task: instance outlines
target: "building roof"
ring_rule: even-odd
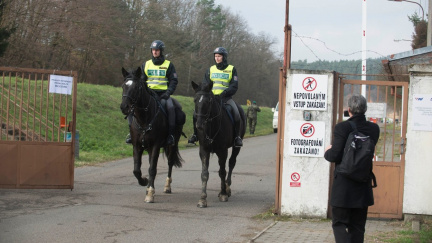
[[[387,58],[382,60],[383,67],[387,74],[391,75],[393,76],[388,76],[390,81],[409,81],[408,70],[409,66],[413,64],[432,64],[432,46],[428,46],[426,47],[420,48],[387,56]]]

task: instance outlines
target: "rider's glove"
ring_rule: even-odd
[[[168,91],[164,93],[159,97],[162,99],[168,99],[170,97],[170,93]]]
[[[228,92],[224,91],[220,94],[221,99],[222,98],[226,97],[227,93]]]

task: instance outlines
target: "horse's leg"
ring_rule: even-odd
[[[230,190],[232,172],[236,164],[236,158],[239,153],[241,148],[239,147],[235,147],[232,149],[232,153],[229,160],[229,170],[226,182],[226,189],[228,197],[232,196],[231,195],[231,188]]]
[[[165,182],[164,189],[163,193],[170,193],[172,192],[171,188],[172,178],[172,168],[174,164],[174,161],[172,157],[174,152],[173,148],[174,146],[166,146],[166,155],[168,159],[168,174]],[[174,145],[176,146],[178,145]]]
[[[209,173],[208,168],[209,166],[210,152],[205,151],[205,149],[200,146],[200,150],[199,153],[202,163],[202,171],[201,175],[202,187],[201,197],[199,201],[197,206],[201,208],[203,208],[207,207],[207,199],[206,201],[207,195],[206,190],[209,177]]]
[[[221,180],[221,190],[219,194],[218,195],[220,201],[223,202],[229,201],[228,200],[228,196],[226,190],[226,184],[225,180],[226,176],[226,162],[228,154],[228,149],[223,149],[222,151],[216,152],[216,153],[218,157],[218,161],[220,169],[219,170],[219,176]]]
[[[146,194],[145,202],[149,203],[153,203],[154,201],[154,197],[155,191],[154,182],[157,172],[157,164],[159,156],[160,150],[161,149],[157,146],[153,146],[151,150],[149,150],[149,170],[148,168],[149,176],[149,182],[147,188],[147,196]]]
[[[168,177],[166,179],[164,187],[164,193],[170,193],[172,192],[171,187],[172,180],[171,173],[172,167],[173,166],[169,167]]]
[[[148,184],[148,180],[146,177],[142,177],[141,167],[142,163],[142,154],[144,150],[142,149],[141,145],[137,144],[139,145],[134,145],[133,152],[134,164],[134,168],[133,173],[137,179],[140,186],[145,186]]]
[[[172,174],[172,170],[173,166],[180,168],[182,165],[183,160],[179,154],[178,143],[181,133],[182,127],[181,127],[176,131],[175,144],[176,145],[170,146],[166,146],[165,148],[165,152],[166,156],[168,159],[168,164],[169,168],[168,173],[168,177],[166,178],[166,182],[164,188],[164,192],[167,193],[171,193]]]

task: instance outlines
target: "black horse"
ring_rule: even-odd
[[[232,172],[236,164],[236,158],[240,151],[240,147],[233,147],[234,141],[234,126],[230,117],[220,99],[213,95],[212,91],[213,83],[199,85],[191,81],[195,94],[194,100],[195,106],[195,114],[197,118],[196,125],[198,138],[200,146],[199,153],[202,163],[202,171],[201,175],[202,185],[202,190],[201,197],[197,206],[202,208],[207,207],[207,195],[206,191],[209,174],[208,170],[209,166],[210,153],[216,153],[220,167],[219,172],[219,176],[221,180],[221,190],[218,196],[221,202],[226,202],[231,195],[231,188],[230,190]],[[243,109],[237,104],[241,119],[240,134],[242,139],[245,133],[246,121]],[[226,170],[226,162],[228,155],[228,149],[233,146],[229,164],[228,176]]]
[[[128,72],[122,67],[124,81],[122,86],[123,90],[122,101],[120,108],[124,116],[133,115],[133,119],[130,130],[132,140],[133,148],[134,168],[133,172],[140,186],[147,186],[147,192],[145,202],[154,202],[154,196],[155,192],[154,181],[156,176],[158,159],[162,147],[168,159],[169,170],[164,189],[164,193],[171,193],[172,171],[172,166],[181,167],[183,161],[179,153],[178,146],[179,137],[183,134],[182,130],[185,117],[180,105],[175,99],[176,113],[184,116],[183,122],[176,124],[175,143],[173,146],[166,146],[166,139],[168,135],[168,121],[165,108],[163,108],[158,97],[152,90],[148,88],[145,82],[141,80],[142,71],[140,67],[136,71]],[[145,149],[149,155],[149,170],[148,168],[149,179],[142,177],[141,167],[142,163],[142,154]]]

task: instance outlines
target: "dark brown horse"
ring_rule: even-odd
[[[142,71],[140,67],[136,71],[128,72],[122,67],[122,71],[124,79],[122,87],[123,89],[122,102],[120,106],[122,113],[127,116],[133,115],[133,119],[130,130],[132,140],[133,148],[134,168],[133,172],[140,186],[147,186],[147,192],[145,202],[154,202],[154,196],[155,192],[154,181],[156,176],[158,159],[162,147],[168,160],[169,170],[164,189],[164,193],[171,193],[172,171],[172,166],[181,167],[183,161],[179,153],[178,146],[178,142],[182,132],[184,121],[176,126],[175,139],[175,144],[172,146],[166,146],[166,139],[168,135],[168,121],[166,111],[162,106],[158,97],[152,90],[147,87],[146,83],[141,80]],[[142,163],[142,154],[145,149],[149,155],[149,168],[148,170],[149,178],[142,177],[141,167]],[[184,115],[178,102],[174,100],[179,115]]]
[[[213,83],[198,85],[192,81],[192,85],[195,91],[194,104],[195,102],[195,113],[197,117],[196,125],[198,138],[200,147],[199,153],[202,163],[202,171],[201,175],[202,185],[202,190],[201,197],[197,206],[202,208],[207,206],[207,195],[206,191],[209,174],[208,168],[209,168],[210,153],[214,153],[218,156],[219,168],[219,176],[221,180],[221,190],[218,196],[221,202],[226,202],[231,195],[231,178],[233,170],[236,164],[236,158],[240,151],[240,147],[233,147],[234,141],[234,126],[223,104],[220,99],[213,95],[212,91]],[[240,129],[240,135],[242,139],[245,133],[246,121],[243,109],[237,104],[240,115],[242,121]],[[229,170],[227,176],[226,167],[226,162],[228,155],[228,149],[233,146],[229,162]]]

